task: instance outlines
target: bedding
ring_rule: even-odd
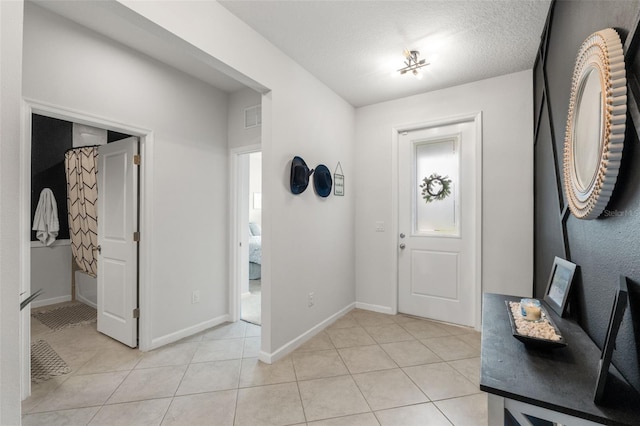
[[[258,224],[250,223],[249,226],[249,280],[261,279],[261,230]]]
[[[261,236],[249,236],[249,261],[257,264],[261,264]]]

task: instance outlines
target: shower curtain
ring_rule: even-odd
[[[97,277],[97,260],[96,255],[97,245],[97,166],[98,146],[90,146],[70,149],[65,154],[65,162],[67,185],[67,200],[69,224],[72,252],[76,262],[82,270],[93,277]]]

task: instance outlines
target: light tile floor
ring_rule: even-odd
[[[480,350],[480,334],[473,330],[400,315],[392,316],[356,309],[347,314],[285,358],[271,365],[263,364],[257,360],[260,343],[260,327],[242,322],[224,324],[173,344],[147,353],[128,348],[96,332],[94,324],[52,332],[36,320],[32,320],[32,339],[44,338],[72,368],[72,373],[33,385],[32,396],[23,402],[23,425],[304,425],[312,426],[435,425],[480,426],[487,424],[487,397],[479,390]]]

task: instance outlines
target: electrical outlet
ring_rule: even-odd
[[[308,295],[308,307],[310,307],[314,306],[314,292],[310,292]]]
[[[195,304],[200,302],[200,292],[198,291],[193,291],[192,294],[192,304]]]

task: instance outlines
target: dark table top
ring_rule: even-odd
[[[593,403],[601,351],[576,322],[558,317],[549,307],[545,306],[568,345],[563,348],[549,349],[529,348],[513,336],[507,308],[505,301],[520,301],[520,297],[485,293],[483,297],[483,312],[480,389],[486,392],[603,424],[620,425],[640,425],[640,398],[630,385],[621,377],[612,365],[605,390],[605,399],[601,406]]]

